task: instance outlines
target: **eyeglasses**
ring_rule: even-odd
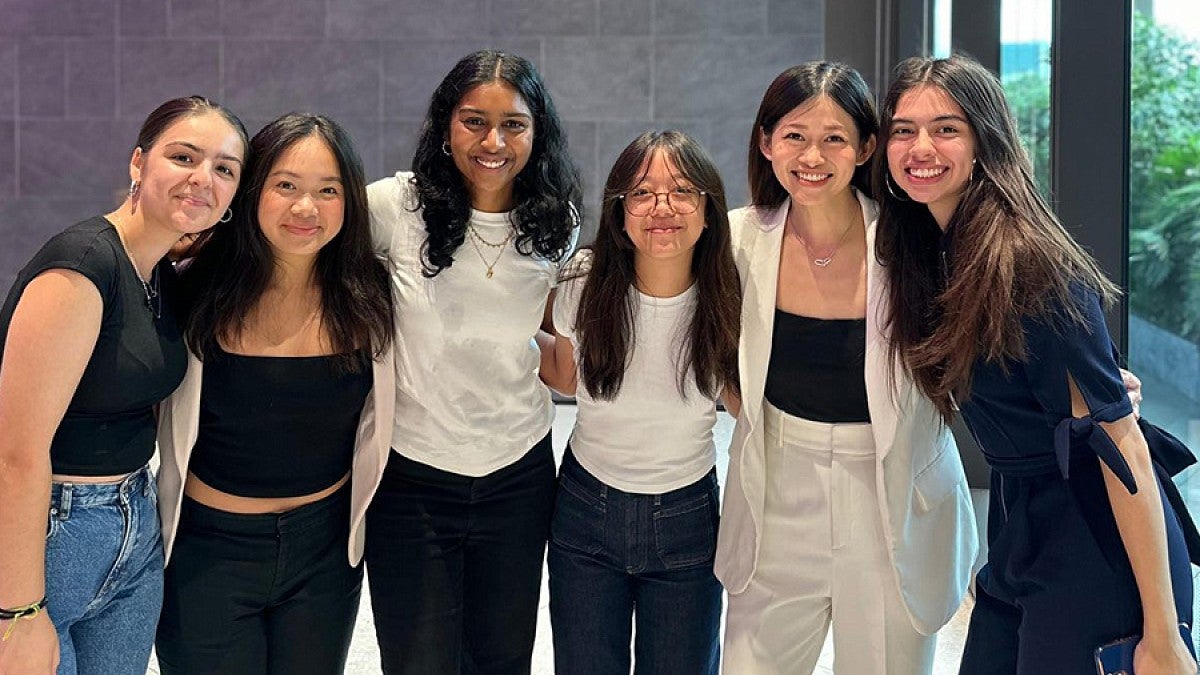
[[[693,213],[698,209],[701,199],[707,192],[691,187],[679,186],[668,192],[656,192],[639,188],[616,196],[624,202],[625,211],[630,215],[640,217],[650,215],[656,207],[660,196],[665,199],[668,208],[678,215],[683,215]]]

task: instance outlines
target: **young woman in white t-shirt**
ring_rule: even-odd
[[[722,589],[712,570],[719,510],[712,429],[716,418],[715,398],[735,381],[740,297],[722,185],[713,163],[694,140],[677,131],[643,133],[622,152],[608,177],[596,243],[573,258],[558,289],[553,315],[557,335],[552,349],[543,351],[542,378],[555,389],[578,397],[578,419],[561,469],[548,558],[556,671],[575,675],[630,673],[631,620],[636,613],[637,629],[633,652],[637,673],[692,675],[717,672]]]
[[[396,409],[390,458],[374,484],[362,488],[376,493],[367,516],[365,560],[384,672],[453,675],[463,672],[529,673],[532,654],[544,554],[555,491],[555,466],[549,437],[554,410],[548,389],[538,379],[539,350],[534,341],[544,321],[547,298],[576,236],[580,180],[567,152],[564,130],[539,74],[525,58],[487,50],[465,56],[434,91],[410,172],[401,172],[367,187],[375,251],[385,256],[396,299]]]

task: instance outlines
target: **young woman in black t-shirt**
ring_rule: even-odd
[[[142,675],[147,666],[162,595],[162,551],[153,484],[147,465],[155,446],[154,406],[173,391],[184,374],[185,352],[171,307],[172,269],[163,257],[182,236],[199,233],[228,217],[249,144],[243,126],[231,113],[199,96],[170,100],[151,113],[142,126],[129,164],[130,192],[118,210],[77,224],[52,238],[20,273],[0,313],[0,548],[0,674],[45,675],[52,672]]]

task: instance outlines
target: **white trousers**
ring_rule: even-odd
[[[790,416],[764,402],[766,447],[766,500],[758,563],[746,590],[729,596],[724,643],[723,672],[729,675],[786,675],[812,673],[832,621],[835,673],[846,675],[924,675],[932,671],[935,637],[918,634],[905,610],[886,548],[876,489],[876,452],[870,424],[826,424]]]

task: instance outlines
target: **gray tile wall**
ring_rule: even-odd
[[[772,77],[787,66],[822,56],[824,0],[331,0],[0,0],[0,292],[6,291],[22,264],[46,238],[73,222],[116,205],[126,184],[130,148],[141,118],[163,99],[198,92],[231,106],[253,131],[280,114],[300,108],[328,114],[343,123],[355,137],[371,179],[408,167],[430,92],[459,57],[478,48],[500,48],[527,56],[541,68],[568,128],[571,148],[584,178],[589,236],[602,184],[613,159],[635,134],[650,128],[681,128],[696,136],[715,158],[727,182],[731,206],[745,203],[744,165],[749,129],[759,98]]]

